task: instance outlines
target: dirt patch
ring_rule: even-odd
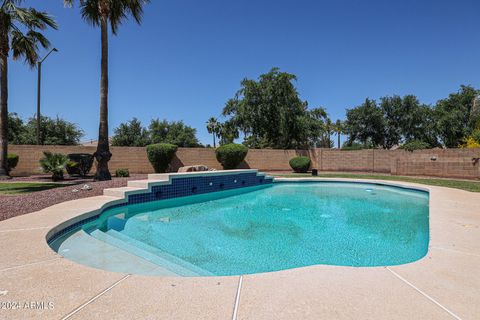
[[[67,186],[58,188],[21,195],[0,195],[0,221],[17,216],[41,210],[45,208],[62,202],[89,197],[102,195],[104,189],[122,187],[126,186],[129,180],[137,180],[146,179],[148,175],[133,175],[128,178],[114,178],[109,181],[94,182],[91,178],[80,179],[70,178],[63,182]],[[50,182],[47,176],[31,176],[31,177],[13,178],[7,182]],[[81,190],[81,188],[84,184],[87,184],[93,189],[89,190]],[[74,189],[80,190],[77,192],[73,192]]]

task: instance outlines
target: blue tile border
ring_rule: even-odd
[[[167,199],[190,196],[207,193],[261,185],[269,184],[273,183],[273,178],[259,175],[255,172],[232,174],[212,176],[203,176],[185,177],[173,178],[171,184],[163,185],[159,185],[151,187],[151,191],[146,193],[129,195],[127,204],[136,204]]]

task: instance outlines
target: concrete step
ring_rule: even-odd
[[[114,188],[104,189],[103,193],[105,196],[109,196],[121,198],[125,198],[126,196],[126,194],[134,192],[144,191],[146,190],[145,188],[127,187],[122,187],[120,188]]]
[[[128,187],[137,188],[148,189],[150,183],[151,184],[156,183],[160,184],[161,182],[165,182],[168,180],[155,180],[151,179],[153,180],[136,180],[128,181]]]

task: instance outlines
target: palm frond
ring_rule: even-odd
[[[14,10],[15,10],[16,7],[21,4],[22,0],[4,0],[1,8],[6,11],[8,12]]]
[[[81,8],[81,12],[82,18],[90,24],[94,26],[99,26],[100,24],[100,20],[101,18],[99,10],[99,1],[103,1],[101,0],[85,0],[87,1],[82,1],[80,2]]]
[[[10,44],[14,59],[24,58],[26,63],[33,67],[36,63],[38,59],[38,52],[39,46],[47,48],[51,45],[48,40],[40,31],[50,28],[57,29],[57,25],[53,18],[46,12],[42,12],[32,8],[18,7],[24,0],[4,0],[0,9],[0,23],[3,29],[7,31],[6,39]]]
[[[134,18],[137,23],[140,23],[143,15],[143,6],[151,2],[149,1],[151,0],[126,0],[125,2],[126,7],[127,7],[129,12],[133,18]]]
[[[40,12],[32,8],[30,8],[30,13],[33,19],[32,20],[36,22],[38,26],[36,27],[41,30],[45,30],[48,26],[54,29],[58,29],[58,26],[52,16],[50,15],[46,12]]]
[[[103,15],[108,18],[113,33],[116,34],[119,26],[130,16],[138,23],[140,23],[143,15],[143,6],[149,3],[151,0],[79,0],[79,3],[82,17],[85,21],[94,26],[99,26]],[[72,7],[75,2],[75,0],[64,0],[65,7],[66,6]]]
[[[34,41],[35,43],[39,43],[44,49],[48,49],[50,46],[51,45],[49,40],[41,33],[33,30],[31,30],[27,33],[27,37],[28,37]]]
[[[113,34],[117,34],[118,27],[123,23],[123,20],[127,18],[127,14],[125,5],[124,0],[118,1],[110,0],[109,3],[109,19],[112,31]]]
[[[45,30],[48,27],[55,29],[59,28],[54,20],[48,13],[44,12],[40,12],[32,8],[22,8],[16,7],[11,13],[12,19],[18,22],[26,27],[26,28],[31,29]]]
[[[74,0],[64,0],[64,6],[67,7],[73,7],[74,3]]]
[[[47,49],[50,45],[50,42],[40,33],[30,30],[25,34],[17,30],[13,30],[12,33],[11,47],[13,52],[13,59],[19,59],[23,57],[26,63],[33,67],[38,60],[38,51],[39,47],[38,44]]]

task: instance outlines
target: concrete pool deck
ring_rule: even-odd
[[[103,205],[120,199],[114,196],[101,196],[66,202],[39,211],[0,222],[0,319],[478,319],[480,314],[480,194],[454,189],[388,181],[316,178],[315,181],[351,181],[397,185],[430,190],[430,241],[428,254],[418,262],[397,266],[360,268],[319,265],[262,274],[226,277],[195,277],[191,278],[146,276],[109,272],[84,266],[70,261],[57,254],[47,245],[46,238],[51,229],[84,213],[101,210]],[[307,177],[287,180],[311,180]]]

